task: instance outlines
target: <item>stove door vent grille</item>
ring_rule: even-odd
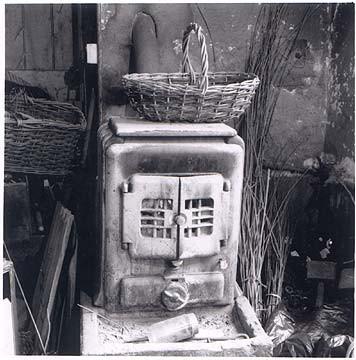
[[[211,198],[207,198],[203,199],[191,199],[185,200],[185,211],[190,212],[191,220],[191,226],[184,229],[184,237],[188,238],[193,237],[198,237],[202,235],[210,235],[213,233],[214,215],[214,200]]]
[[[123,230],[122,243],[128,250],[131,257],[139,259],[166,259],[171,260],[177,258],[177,226],[174,222],[174,216],[178,213],[179,185],[179,178],[177,177],[134,174],[123,188],[131,191],[123,191]]]
[[[123,191],[124,198],[123,205],[123,235],[122,240],[123,244],[133,258],[150,259],[182,259],[211,256],[219,253],[221,241],[228,238],[226,225],[229,209],[229,195],[224,189],[224,178],[219,174],[213,174],[186,176],[143,175],[135,173],[123,188],[128,191]]]
[[[171,226],[165,226],[167,223],[166,219],[168,214],[166,210],[173,210],[173,199],[150,199],[146,198],[142,200],[141,209],[141,235],[145,237],[156,238],[163,238],[172,239],[172,230]]]
[[[189,176],[180,178],[180,205],[181,213],[186,217],[186,223],[179,227],[179,252],[178,257],[181,259],[210,256],[220,253],[221,240],[227,240],[226,223],[228,217],[229,207],[228,199],[230,195],[224,191],[224,178],[219,174],[208,174],[206,175]]]

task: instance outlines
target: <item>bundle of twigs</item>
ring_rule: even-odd
[[[268,207],[268,232],[269,241],[265,259],[264,260],[263,277],[266,287],[263,296],[263,311],[261,315],[262,323],[266,322],[274,309],[278,306],[282,299],[284,275],[291,243],[294,236],[298,219],[297,214],[297,207],[294,200],[293,195],[295,195],[294,191],[302,179],[304,174],[296,174],[293,176],[287,176],[282,171],[274,174],[271,187],[274,190],[270,192]]]
[[[265,296],[268,292],[280,297],[281,284],[276,284],[277,288],[268,289],[266,284],[263,284],[265,267],[264,263],[267,254],[272,258],[278,259],[278,263],[269,264],[269,271],[279,275],[279,279],[283,280],[283,275],[288,253],[284,235],[287,231],[286,216],[287,203],[290,193],[289,191],[284,199],[276,201],[275,197],[279,186],[275,182],[271,192],[271,172],[264,169],[264,157],[270,128],[274,112],[282,84],[290,65],[289,59],[299,34],[306,20],[310,14],[309,8],[305,11],[300,22],[291,31],[286,26],[289,8],[287,4],[264,4],[261,8],[251,40],[245,71],[254,73],[259,76],[261,83],[251,107],[242,121],[240,132],[246,144],[244,183],[242,205],[241,234],[238,252],[240,283],[245,294],[262,320],[262,314],[266,309]]]

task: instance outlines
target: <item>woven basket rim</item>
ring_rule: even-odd
[[[34,128],[40,130],[42,127],[43,129],[52,128],[63,129],[84,131],[86,127],[86,122],[84,117],[79,119],[80,122],[76,124],[72,124],[67,122],[62,121],[61,119],[55,120],[44,118],[21,119],[20,123],[13,115],[18,114],[21,116],[21,112],[11,112],[5,111],[5,125],[15,125],[19,128]]]
[[[22,118],[21,121],[23,124],[34,125],[39,124],[43,126],[52,126],[63,129],[63,128],[78,129],[86,129],[86,119],[83,113],[79,108],[75,106],[70,103],[62,102],[38,98],[30,98],[32,102],[38,105],[48,105],[54,107],[63,107],[66,111],[70,111],[76,114],[76,123],[70,123],[60,118],[60,117],[56,120],[51,119],[44,116],[40,117],[35,117],[30,114],[27,114],[26,111],[18,111],[6,110],[6,103],[11,102],[10,97],[8,94],[5,98],[5,124],[19,124],[18,120],[16,119],[16,115]],[[13,100],[24,105],[26,102],[23,98],[19,97],[19,98]],[[25,114],[25,118],[23,118],[22,114]],[[32,119],[26,119],[27,116]]]
[[[51,105],[56,105],[70,108],[79,112],[81,112],[81,110],[77,107],[70,103],[61,101],[44,99],[45,98],[39,98],[29,97],[28,95],[29,100],[34,102],[46,104]],[[5,95],[5,102],[7,101],[11,101],[9,99],[15,96],[9,95]],[[16,101],[25,102],[25,101],[20,95],[17,99],[16,97]]]
[[[152,86],[157,85],[165,87],[181,89],[187,89],[187,88],[199,90],[197,84],[183,84],[166,82],[169,80],[185,80],[188,82],[191,76],[187,73],[131,73],[123,76],[125,86],[129,87],[134,84],[138,84],[141,86]],[[214,91],[228,87],[242,87],[248,83],[251,84],[256,85],[260,82],[258,76],[252,73],[226,72],[216,72],[214,73],[208,73],[208,78],[216,80],[220,78],[230,78],[231,81],[225,81],[224,83],[220,84],[209,85],[207,91],[209,92]],[[238,77],[240,81],[236,81]]]
[[[190,78],[189,73],[176,72],[172,73],[132,73],[123,75],[122,78],[126,80],[134,80],[138,79],[141,81],[144,79],[153,79],[161,77],[164,78]],[[212,78],[217,77],[231,77],[246,76],[246,79],[241,81],[255,80],[259,80],[258,76],[253,73],[237,72],[208,72],[208,76]],[[197,74],[198,78],[201,74]]]
[[[43,170],[28,166],[28,167],[24,166],[6,165],[5,166],[5,171],[10,172],[22,174],[33,174],[40,175],[61,176],[61,177],[74,173],[75,169],[80,165],[76,165],[71,168],[66,169],[54,170]]]
[[[162,91],[171,93],[173,91],[179,91],[185,94],[188,90],[192,96],[194,94],[196,95],[203,96],[201,90],[197,84],[189,84],[190,75],[186,73],[155,73],[151,74],[147,73],[131,73],[123,76],[124,80],[124,85],[127,92],[130,87],[147,88],[158,88]],[[231,72],[220,72],[218,73],[212,73],[211,77],[218,78],[219,76],[223,78],[230,77],[231,82],[227,81],[221,84],[209,85],[206,94],[210,94],[227,90],[236,91],[236,89],[242,89],[247,86],[257,86],[260,82],[258,77],[254,74]],[[167,82],[167,80],[173,80],[176,79],[181,79],[186,80],[185,84]],[[234,81],[237,76],[246,76],[246,79],[242,79],[238,82]]]

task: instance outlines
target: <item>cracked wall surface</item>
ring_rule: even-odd
[[[354,4],[333,4],[329,9],[330,27],[330,45],[328,51],[329,70],[328,83],[328,93],[329,97],[327,113],[328,113],[325,141],[325,151],[335,154],[339,161],[346,157],[354,159],[354,109],[355,105],[354,96],[354,55],[355,51],[354,46]]]
[[[353,156],[353,67],[353,43],[354,33],[352,4],[337,5],[323,4],[315,4],[313,14],[304,27],[291,57],[292,67],[286,79],[278,101],[271,129],[267,154],[267,164],[274,167],[284,166],[290,169],[302,169],[304,159],[319,155],[323,151],[335,152],[337,156]],[[113,112],[122,113],[123,109],[118,106],[122,93],[120,87],[120,77],[130,71],[131,35],[133,21],[136,13],[143,10],[150,14],[156,22],[160,49],[158,68],[160,72],[176,72],[181,70],[181,39],[185,24],[193,20],[202,26],[207,40],[209,59],[209,70],[214,71],[243,71],[249,44],[260,6],[259,4],[203,4],[198,4],[154,4],[135,5],[131,4],[101,5],[99,40],[99,49],[101,56],[100,71],[102,78],[103,116]],[[290,4],[290,15],[285,21],[291,31],[299,21],[307,4]],[[200,56],[196,38],[191,38],[190,54],[193,66],[197,72],[200,68]]]

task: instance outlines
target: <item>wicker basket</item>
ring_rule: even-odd
[[[15,97],[5,96],[5,171],[37,174],[56,175],[66,175],[76,167],[80,159],[80,141],[87,125],[84,116],[80,110],[70,104],[40,99],[36,99],[25,96],[17,96]]]
[[[177,122],[181,121],[206,123],[215,122],[225,122],[232,118],[236,118],[242,115],[251,102],[252,98],[259,83],[258,77],[253,74],[230,72],[209,73],[207,52],[205,40],[201,27],[196,24],[191,24],[184,33],[182,45],[183,50],[182,73],[130,74],[123,76],[124,86],[132,107],[143,117],[152,121],[160,121]],[[191,64],[188,53],[189,38],[192,31],[197,34],[201,50],[202,73],[196,75]]]

